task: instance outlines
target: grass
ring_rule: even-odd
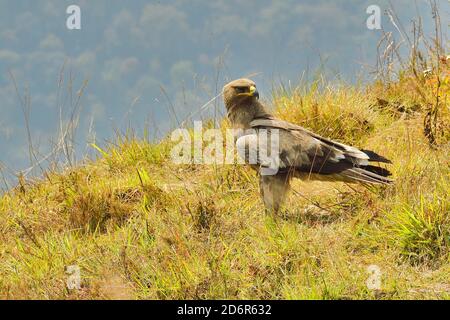
[[[425,74],[414,65],[395,80],[375,82],[366,86],[338,85],[319,80],[308,86],[275,91],[273,101],[277,116],[309,128],[325,136],[378,152],[393,160],[392,169],[396,182],[392,187],[368,188],[328,182],[296,181],[284,211],[275,217],[266,215],[260,200],[256,175],[248,168],[237,165],[175,165],[170,159],[171,142],[169,138],[153,144],[129,134],[104,146],[92,145],[98,152],[98,158],[61,172],[48,170],[42,179],[30,180],[21,179],[18,185],[0,198],[0,299],[342,299],[450,299],[450,183],[449,80],[450,60],[443,60],[438,69]],[[81,269],[81,289],[68,290],[66,267],[74,265]],[[373,290],[366,285],[371,264],[378,266],[381,272],[381,288]]]

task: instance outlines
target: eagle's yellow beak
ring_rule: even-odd
[[[244,96],[256,97],[258,100],[259,98],[259,94],[255,86],[253,85],[252,84],[249,88],[249,92],[241,93],[237,95]]]
[[[259,99],[259,93],[254,85],[253,85],[249,87],[251,88],[250,89],[249,91],[250,95],[255,97],[255,98]]]

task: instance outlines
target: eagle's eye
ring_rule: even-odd
[[[248,87],[235,87],[236,93],[241,94],[241,93],[245,93],[249,91]]]

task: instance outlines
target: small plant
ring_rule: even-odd
[[[217,209],[213,199],[206,197],[202,195],[199,195],[196,203],[187,205],[187,210],[191,216],[195,227],[199,232],[211,229],[212,226],[215,221],[217,213]]]
[[[386,217],[388,224],[387,230],[391,241],[398,245],[401,250],[401,254],[415,264],[419,263],[435,261],[449,254],[450,250],[450,204],[448,198],[442,198],[435,196],[431,199],[427,199],[422,195],[418,204],[414,205],[407,204],[393,209]]]

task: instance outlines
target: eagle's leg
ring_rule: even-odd
[[[278,213],[280,208],[286,197],[289,187],[290,178],[288,174],[284,173],[279,173],[275,175],[260,175],[260,191],[265,207],[267,213],[274,214]]]

